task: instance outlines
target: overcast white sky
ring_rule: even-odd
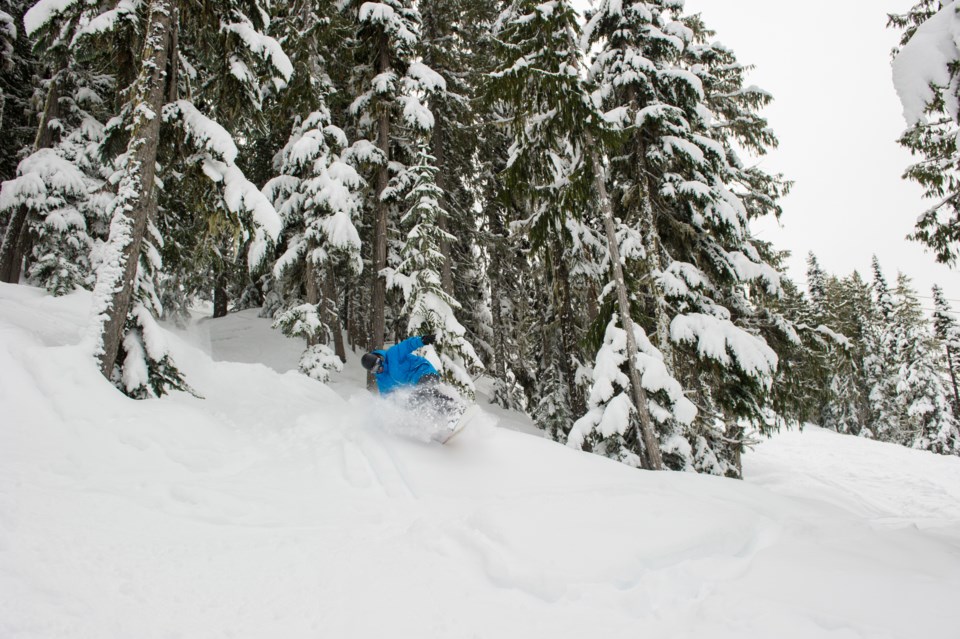
[[[919,187],[900,178],[912,157],[895,142],[904,128],[901,107],[892,85],[889,52],[898,40],[898,31],[886,29],[887,13],[904,13],[916,0],[806,0],[802,2],[780,2],[769,0],[686,0],[687,13],[699,12],[720,41],[734,50],[741,62],[756,66],[748,81],[772,93],[776,101],[763,112],[781,141],[779,149],[760,161],[767,172],[781,172],[796,182],[793,191],[784,201],[784,212],[779,225],[773,221],[757,223],[754,234],[780,248],[794,252],[788,269],[793,279],[805,282],[806,254],[812,250],[827,271],[844,276],[856,269],[869,278],[871,255],[877,254],[889,283],[894,283],[898,269],[910,276],[920,295],[929,297],[932,283],[942,285],[955,311],[960,311],[960,268],[940,266],[922,246],[904,238],[911,232],[917,216],[926,206]],[[930,299],[921,299],[925,306],[932,306]]]

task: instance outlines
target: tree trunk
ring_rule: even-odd
[[[958,390],[958,382],[956,374],[956,370],[954,364],[954,354],[949,346],[946,347],[948,364],[954,395],[954,410],[959,419],[960,417],[960,390]]]
[[[648,406],[646,393],[641,384],[640,376],[636,366],[638,351],[634,331],[634,325],[630,310],[629,300],[618,247],[611,203],[606,188],[605,174],[592,138],[588,133],[586,141],[591,154],[595,186],[599,196],[614,276],[622,325],[626,333],[629,365],[628,369],[635,407],[638,413],[640,434],[645,448],[644,467],[653,470],[661,470],[663,466],[658,440]]]
[[[226,275],[221,272],[216,275],[214,288],[213,309],[213,318],[218,318],[225,317],[228,313],[228,309],[229,297],[226,288]]]
[[[24,257],[29,249],[28,211],[23,207],[18,207],[11,216],[0,245],[0,281],[15,284],[19,282]],[[51,121],[56,120],[60,114],[60,89],[59,78],[62,68],[52,75],[33,148],[34,152],[44,148],[50,148],[56,140],[56,129],[50,126]]]
[[[342,325],[338,308],[338,301],[335,277],[332,269],[326,269],[326,274],[323,284],[323,294],[325,298],[325,310],[327,315],[325,319],[332,333],[335,353],[342,362],[346,363],[346,356]]]
[[[321,305],[323,301],[318,280],[317,266],[313,262],[311,257],[317,247],[313,240],[309,240],[307,246],[306,251],[304,281],[306,302],[317,310],[321,320],[324,321],[324,310]],[[307,346],[314,346],[320,342],[319,338],[313,335],[309,335],[307,341]]]
[[[377,349],[384,345],[386,292],[385,281],[380,272],[387,266],[387,239],[388,205],[382,198],[389,184],[390,138],[390,119],[389,106],[381,103],[378,118],[378,146],[383,155],[383,165],[378,169],[376,196],[376,215],[373,254],[374,267],[371,305],[372,319],[371,328],[372,332],[370,347]],[[390,68],[389,52],[386,35],[382,35],[378,71],[385,74]]]
[[[586,413],[586,406],[585,399],[576,384],[576,372],[573,368],[574,355],[578,352],[577,340],[575,333],[575,321],[571,298],[571,287],[569,270],[563,255],[563,249],[557,241],[554,246],[553,269],[555,280],[555,293],[562,353],[561,360],[561,370],[568,393],[571,412],[578,417]]]
[[[506,370],[506,349],[505,328],[503,322],[501,301],[502,297],[501,277],[499,272],[491,272],[489,278],[493,335],[494,345],[493,351],[495,375],[499,383],[503,384],[506,391],[501,397],[504,408],[512,409],[511,389],[506,388],[507,381]],[[490,230],[490,244],[491,264],[495,267],[504,263],[503,250],[502,246],[504,231],[503,224],[496,207],[491,205],[488,216],[488,223]]]
[[[368,349],[380,349],[384,346],[385,329],[386,283],[381,273],[387,265],[387,240],[388,204],[381,199],[389,184],[390,134],[390,106],[382,102],[379,106],[378,123],[378,146],[383,155],[383,165],[378,169],[376,196],[376,216],[374,232],[372,285],[371,304],[371,334]],[[390,70],[390,60],[388,43],[386,33],[380,36],[380,50],[378,66],[378,72],[382,74]],[[367,388],[373,388],[375,384],[373,375],[368,373]]]
[[[98,271],[94,297],[94,313],[98,327],[100,342],[95,353],[102,373],[107,379],[111,378],[123,337],[127,316],[131,306],[141,247],[153,201],[161,111],[163,104],[175,0],[152,0],[138,78],[134,86],[134,114],[131,138],[127,148],[128,160],[122,176],[114,207],[104,263]]]
[[[665,300],[655,276],[662,268],[660,257],[660,246],[657,233],[655,215],[649,197],[643,197],[642,208],[643,221],[641,219],[647,276],[650,280],[649,289],[655,294],[651,309],[654,315],[654,323],[656,331],[654,343],[663,355],[665,364],[670,371],[674,369],[673,354],[673,349],[669,336],[669,315],[664,311]],[[645,193],[651,193],[648,187]]]
[[[738,477],[742,478],[742,463],[743,441],[744,429],[735,418],[728,417],[725,419],[726,425],[726,431],[732,451],[731,459],[737,471]]]
[[[450,223],[449,214],[450,210],[448,189],[450,184],[449,173],[446,166],[445,131],[444,123],[438,120],[435,124],[431,137],[432,152],[438,169],[436,176],[436,184],[442,193],[441,207],[445,213],[438,218],[438,227],[445,235],[440,244],[440,251],[443,257],[443,263],[441,273],[441,283],[444,291],[452,296],[454,292],[451,243],[445,236],[449,231]]]
[[[18,283],[22,261],[22,255],[17,251],[21,241],[21,234],[26,231],[27,208],[21,206],[15,208],[7,226],[0,249],[0,281],[13,284]]]

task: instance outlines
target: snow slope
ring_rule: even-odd
[[[199,323],[171,337],[174,356],[203,400],[186,394],[139,402],[124,398],[101,379],[80,343],[91,300],[85,292],[55,300],[29,287],[0,284],[0,638],[80,638],[536,637],[887,638],[956,638],[960,616],[960,461],[815,430],[780,435],[747,457],[748,481],[639,471],[532,436],[520,419],[492,412],[444,448],[393,432],[388,405],[365,392],[355,360],[328,388],[292,371],[300,346],[280,339],[252,311]]]

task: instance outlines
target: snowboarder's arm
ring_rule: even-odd
[[[419,336],[413,336],[406,339],[390,348],[390,354],[399,357],[405,357],[424,346],[422,338]]]

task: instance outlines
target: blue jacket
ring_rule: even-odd
[[[399,343],[386,350],[377,350],[372,352],[384,356],[383,372],[376,374],[376,380],[380,394],[386,395],[400,387],[416,385],[423,376],[429,374],[438,374],[437,369],[426,359],[412,353],[424,346],[421,337],[413,336]]]

